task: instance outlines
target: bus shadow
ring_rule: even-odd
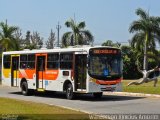
[[[90,94],[76,94],[74,100],[87,101],[95,102],[110,101],[126,101],[130,100],[143,99],[147,97],[128,96],[116,95],[103,95],[102,98],[97,99],[92,96],[94,95]],[[36,92],[28,96],[40,97],[49,98],[63,99],[66,99],[66,97],[65,93],[61,92],[52,92],[48,91],[50,92],[46,92],[40,93],[42,92]],[[21,92],[10,92],[10,94],[22,95]]]
[[[65,93],[59,92],[48,91],[46,92],[34,92],[26,96],[28,96],[28,97],[32,96],[37,97],[52,98],[55,98],[59,99],[57,98],[62,99],[66,99]],[[21,92],[9,92],[9,94],[12,94],[19,95],[23,96]]]
[[[88,101],[96,102],[109,101],[125,101],[139,99],[143,99],[146,97],[140,97],[132,96],[128,96],[114,95],[104,95],[100,98],[94,98],[92,95],[92,94],[88,95],[83,95],[77,96],[75,100]]]

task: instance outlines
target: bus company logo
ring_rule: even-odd
[[[94,50],[93,53],[96,54],[117,54],[117,50]]]
[[[58,72],[56,71],[47,71],[44,73],[49,74],[58,74]]]

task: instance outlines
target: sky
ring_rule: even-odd
[[[102,44],[105,40],[111,40],[114,42],[126,43],[133,35],[128,30],[131,23],[135,20],[139,19],[135,12],[136,8],[141,8],[147,11],[149,11],[150,15],[156,16],[160,16],[160,0],[0,0],[0,22],[5,22],[7,18],[8,25],[12,25],[17,26],[21,29],[24,37],[27,31],[27,30],[34,31],[38,31],[42,37],[46,40],[48,39],[51,29],[55,32],[57,39],[57,31],[56,27],[58,23],[58,21],[61,26],[60,33],[60,39],[64,33],[71,30],[64,25],[66,21],[73,17],[77,23],[80,22],[85,21],[86,25],[86,29],[90,30],[90,31],[94,37],[94,44],[98,45]]]

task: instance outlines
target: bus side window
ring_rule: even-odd
[[[3,60],[3,66],[5,69],[9,69],[10,68],[11,60],[11,56],[9,55],[4,55]]]
[[[20,69],[26,69],[27,67],[27,55],[20,55]]]
[[[29,69],[34,69],[35,67],[35,55],[34,54],[30,54],[29,56],[28,54],[27,67]]]
[[[72,69],[73,61],[73,54],[71,53],[62,53],[60,56],[60,68],[63,69]]]
[[[47,68],[50,69],[58,69],[59,67],[59,54],[57,53],[50,53],[49,55],[48,53],[47,62]]]

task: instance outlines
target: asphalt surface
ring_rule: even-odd
[[[73,100],[67,100],[64,93],[55,92],[39,93],[35,93],[34,95],[28,96],[23,96],[20,92],[19,88],[11,87],[0,86],[0,97],[4,97],[18,99],[27,101],[31,101],[35,102],[48,104],[51,105],[62,106],[67,108],[71,108],[76,110],[83,111],[90,113],[103,114],[160,114],[160,98],[155,98],[149,97],[151,98],[145,97],[140,97],[117,95],[102,95],[104,96],[100,99],[97,99],[93,98],[93,96],[89,94],[77,95],[75,99]]]

